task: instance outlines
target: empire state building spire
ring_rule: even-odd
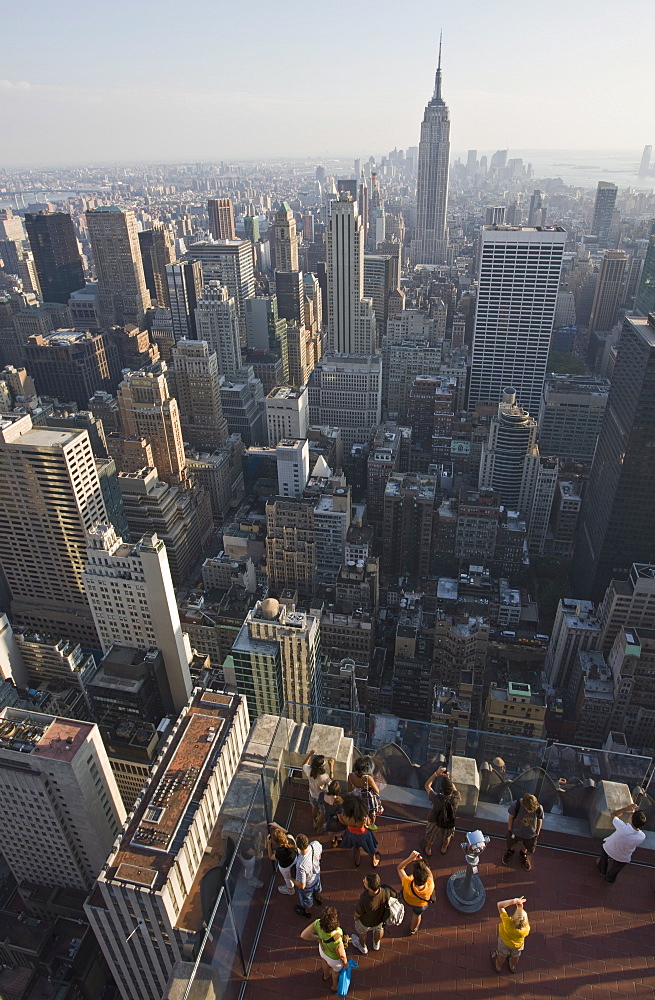
[[[431,264],[442,264],[446,261],[447,241],[446,227],[450,146],[450,124],[449,111],[442,98],[441,41],[440,37],[438,65],[436,72],[434,93],[432,98],[426,106],[422,124],[419,147],[417,193],[417,222],[415,234],[411,247],[412,265]]]

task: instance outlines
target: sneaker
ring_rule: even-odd
[[[380,950],[381,945],[381,941],[374,938],[372,944],[373,950]]]
[[[264,882],[258,879],[251,879],[249,880],[248,881],[250,886],[254,887],[255,888],[263,887],[264,883]]]
[[[360,938],[356,933],[351,936],[351,943],[363,954],[368,954],[368,949],[366,945],[362,945]]]
[[[293,895],[295,894],[295,890],[292,886],[291,888],[284,886],[278,886],[278,892],[282,894]]]
[[[527,855],[522,853],[521,856],[521,863],[523,867],[526,871],[531,871],[531,863],[529,858]]]
[[[513,852],[507,850],[503,855],[501,860],[503,865],[508,866],[510,863],[513,856]]]

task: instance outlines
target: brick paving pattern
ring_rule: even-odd
[[[476,914],[464,915],[452,908],[445,895],[447,876],[463,867],[462,836],[456,833],[446,856],[441,856],[436,845],[430,862],[435,876],[437,903],[430,906],[417,935],[408,938],[409,914],[401,927],[388,930],[379,952],[371,950],[364,957],[351,944],[347,953],[357,961],[349,996],[353,1000],[389,1000],[393,998],[440,996],[444,1000],[501,1000],[508,998],[535,1000],[564,997],[591,1000],[655,999],[655,868],[628,866],[611,887],[598,876],[593,857],[563,852],[539,845],[531,872],[523,871],[516,854],[511,869],[500,864],[505,841],[492,838],[479,869],[488,893],[484,908]],[[298,937],[307,922],[293,912],[295,897],[279,895],[274,889],[246,991],[246,1000],[277,1000],[281,997],[315,1000],[331,996],[328,985],[322,983],[316,943],[303,943]],[[323,902],[337,906],[345,932],[354,932],[353,915],[363,876],[370,868],[370,859],[362,854],[361,868],[354,868],[351,851],[323,847]],[[532,929],[516,974],[494,972],[489,955],[496,942],[497,915],[496,900],[524,894]],[[378,837],[383,860],[378,870],[383,882],[398,887],[395,865],[420,845],[425,828],[380,817]],[[308,829],[304,807],[297,805],[292,830]],[[597,852],[600,843],[588,840],[584,849]],[[496,824],[493,833],[502,833]]]

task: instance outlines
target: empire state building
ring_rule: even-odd
[[[417,222],[415,236],[411,246],[411,265],[426,264],[440,264],[445,262],[447,243],[446,227],[450,144],[450,124],[449,111],[441,96],[441,45],[440,41],[438,67],[436,72],[434,93],[426,108],[421,128],[418,161],[417,204]]]

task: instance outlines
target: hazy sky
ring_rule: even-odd
[[[614,0],[504,0],[439,4],[425,0],[333,0],[327,3],[295,0],[212,0],[117,0],[101,6],[92,0],[25,0],[3,5],[0,74],[0,166],[86,162],[376,154],[417,144],[423,108],[432,91],[440,26],[444,34],[444,97],[451,110],[453,151],[502,147],[636,150],[655,140],[654,84],[651,53],[655,14],[654,0],[630,0],[624,7]]]

